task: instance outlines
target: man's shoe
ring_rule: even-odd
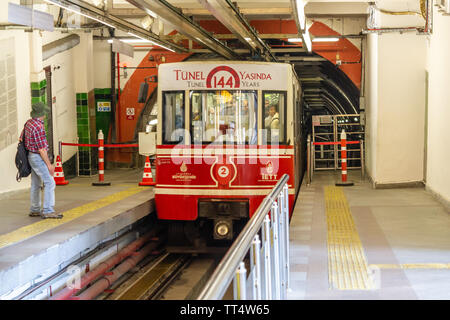
[[[59,219],[63,218],[63,215],[59,213],[53,212],[54,213],[44,214],[41,215],[42,219]]]
[[[41,215],[41,213],[39,212],[30,212],[29,215],[31,217],[40,217]]]

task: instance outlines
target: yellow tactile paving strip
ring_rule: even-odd
[[[324,189],[326,208],[327,228],[328,263],[329,279],[330,288],[342,290],[368,290],[373,288],[373,282],[369,275],[369,268],[359,236],[346,198],[342,188],[333,186],[326,186]]]
[[[0,235],[0,249],[10,245],[27,239],[59,226],[82,216],[86,214],[104,207],[147,189],[143,187],[132,187],[97,200],[75,208],[63,212],[64,217],[61,219],[49,219],[41,220],[37,222],[20,228],[12,232],[6,234]]]

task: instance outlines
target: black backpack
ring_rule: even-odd
[[[18,144],[17,151],[15,158],[15,163],[18,170],[16,177],[17,182],[20,182],[22,177],[28,177],[31,173],[31,167],[28,161],[28,151],[25,147],[25,127],[24,125],[23,138]]]

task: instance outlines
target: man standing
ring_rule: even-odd
[[[269,111],[270,121],[269,125],[271,130],[272,129],[279,129],[279,114],[276,105],[271,105]]]
[[[276,105],[270,105],[269,108],[268,115],[265,119],[265,127],[267,139],[267,142],[278,143],[279,141],[279,114]]]
[[[62,218],[63,214],[58,214],[54,211],[55,199],[55,182],[53,176],[55,167],[50,162],[47,151],[48,147],[43,120],[50,109],[40,101],[32,105],[32,110],[30,114],[31,118],[26,123],[21,135],[21,140],[25,134],[25,148],[29,151],[28,156],[29,163],[32,169],[31,176],[31,206],[29,216],[35,217],[39,216],[44,219],[49,218]],[[44,202],[41,214],[41,185],[42,181],[44,185]]]

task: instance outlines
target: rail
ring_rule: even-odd
[[[287,182],[290,175],[284,174],[272,190],[265,198],[225,255],[199,295],[197,300],[217,300],[222,298],[233,280],[234,300],[246,300],[250,299],[257,300],[287,299],[287,293],[289,285],[289,208],[288,187]],[[249,275],[248,279],[246,264],[244,260],[250,250]]]

